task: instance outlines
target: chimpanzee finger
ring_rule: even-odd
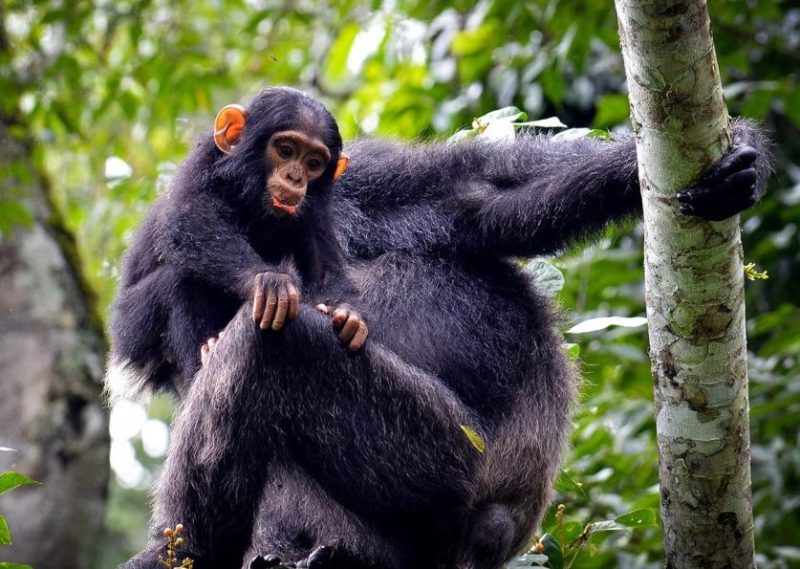
[[[330,307],[322,303],[318,304],[317,304],[315,308],[322,313],[326,315],[329,315],[331,311]]]
[[[338,336],[343,343],[348,343],[352,340],[359,328],[359,325],[361,321],[357,314],[351,313],[339,332]]]
[[[345,307],[338,307],[333,311],[332,320],[333,325],[338,329],[342,327],[346,322],[350,314],[350,310]]]
[[[295,319],[299,312],[299,294],[296,288],[293,284],[289,283],[287,287],[289,302],[288,317],[291,319]]]
[[[730,191],[724,196],[720,196],[718,191],[714,192],[704,189],[694,189],[692,193],[690,202],[680,204],[680,211],[685,214],[699,217],[712,221],[719,221],[730,218],[751,206],[755,203],[756,199],[754,192]]]
[[[676,197],[681,204],[680,211],[685,214],[698,216],[708,220],[719,221],[731,217],[755,204],[757,197],[755,188],[756,172],[752,167],[737,172],[727,177],[724,181],[718,182],[713,187],[697,187],[686,190]]]
[[[289,309],[289,298],[288,289],[285,284],[279,284],[277,288],[277,307],[274,319],[272,323],[272,330],[277,331],[282,329]]]
[[[364,345],[366,341],[368,334],[368,328],[366,324],[363,320],[359,319],[358,324],[358,328],[355,334],[348,345],[348,349],[351,351],[357,351],[361,349]]]
[[[753,147],[746,145],[742,145],[733,148],[726,154],[715,164],[710,167],[701,179],[698,185],[706,185],[711,182],[723,180],[736,171],[743,169],[755,162],[757,156],[757,152]]]
[[[277,295],[274,287],[270,287],[268,291],[265,310],[261,319],[260,327],[262,330],[269,329],[272,325],[277,305]]]
[[[726,178],[723,187],[728,191],[735,191],[738,193],[748,192],[746,193],[755,195],[754,187],[757,179],[757,174],[755,168],[748,168],[734,173]]]
[[[263,285],[260,281],[260,279],[257,279],[253,308],[253,320],[257,322],[261,321],[266,304],[266,296]]]

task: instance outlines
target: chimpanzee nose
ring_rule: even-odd
[[[287,172],[287,177],[289,181],[295,184],[299,184],[302,183],[303,179],[302,173],[299,168],[290,168]]]

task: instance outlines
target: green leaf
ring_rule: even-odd
[[[589,133],[586,134],[586,137],[606,141],[611,141],[613,138],[611,132],[605,129],[591,129]]]
[[[558,133],[553,136],[553,140],[563,142],[577,140],[583,138],[594,138],[602,140],[610,140],[611,136],[608,131],[600,129],[578,128],[573,128]]]
[[[580,356],[581,348],[580,344],[574,343],[565,343],[561,345],[564,350],[567,357],[573,360],[577,360]]]
[[[472,445],[481,453],[485,453],[485,442],[479,434],[472,428],[466,425],[461,424],[460,427]]]
[[[11,545],[12,543],[10,531],[6,519],[0,514],[0,545]]]
[[[642,508],[640,509],[636,509],[616,517],[614,521],[628,528],[651,527],[658,527],[658,517],[656,511],[650,508]]]
[[[514,126],[519,128],[523,127],[546,128],[568,128],[558,117],[553,116],[547,118],[523,122],[517,122]]]
[[[355,39],[362,28],[353,22],[345,26],[340,33],[329,50],[325,68],[326,78],[333,83],[338,84],[345,80],[349,74],[347,63],[350,52]]]
[[[568,470],[562,470],[555,483],[555,488],[558,492],[569,493],[577,492],[583,495],[587,494],[583,489],[583,484],[574,479],[570,474]],[[572,344],[573,346],[577,346],[577,344]]]
[[[9,562],[0,562],[0,569],[33,569],[32,566],[25,564],[21,564]]]
[[[480,131],[478,136],[482,139],[494,141],[507,141],[512,142],[515,138],[515,128],[513,122],[501,120],[495,120],[488,123],[488,126]]]
[[[571,521],[563,523],[564,544],[565,548],[574,543],[584,531],[584,526],[582,523],[575,521]]]
[[[567,330],[567,333],[574,334],[580,334],[599,331],[614,326],[633,328],[643,327],[647,325],[647,319],[644,317],[628,317],[613,316],[609,317],[604,317],[592,318],[579,323]]]
[[[456,56],[466,56],[484,53],[487,45],[493,45],[496,43],[494,39],[497,33],[503,33],[498,30],[498,23],[494,21],[487,21],[476,28],[468,30],[461,31],[454,35],[451,45],[452,54]]]
[[[564,563],[564,559],[560,545],[556,539],[550,534],[544,534],[540,540],[544,548],[543,554],[547,556],[548,560],[547,565],[550,569],[563,569]]]
[[[513,122],[527,119],[527,113],[514,106],[510,106],[492,111],[473,120],[473,127],[478,128],[475,123],[489,123],[500,120],[504,121]]]
[[[607,520],[609,521],[604,521],[592,523],[588,533],[591,534],[600,532],[621,531],[629,529],[624,525],[614,520]]]
[[[561,271],[549,262],[539,259],[534,259],[525,264],[523,271],[532,279],[534,288],[548,298],[555,298],[563,288],[565,283],[564,277]]]
[[[38,485],[38,482],[19,473],[12,471],[7,471],[0,474],[0,494],[1,494],[18,487],[28,485]]]

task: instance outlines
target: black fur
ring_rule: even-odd
[[[563,354],[550,306],[530,285],[510,257],[550,254],[640,210],[634,140],[626,135],[611,143],[589,140],[558,142],[543,136],[523,136],[512,144],[405,145],[364,139],[348,149],[352,164],[334,189],[329,215],[368,314],[371,335],[364,349],[354,354],[342,349],[327,318],[306,304],[281,333],[264,333],[250,319],[250,301],[239,308],[208,362],[185,386],[170,453],[156,493],[154,529],[184,523],[189,552],[199,560],[195,567],[235,568],[254,555],[269,556],[269,562],[256,559],[255,568],[280,559],[330,567],[406,569],[497,569],[528,542],[548,502],[566,438],[577,377]],[[146,366],[158,366],[167,355],[187,358],[197,368],[198,350],[162,327],[158,319],[181,320],[183,334],[199,341],[221,329],[240,304],[234,290],[224,308],[204,300],[205,289],[189,300],[178,297],[174,279],[157,276],[167,254],[199,283],[220,277],[219,287],[243,285],[225,282],[216,264],[237,260],[237,234],[197,203],[192,189],[187,203],[200,208],[187,234],[203,229],[202,251],[215,250],[213,258],[203,260],[167,240],[170,251],[152,250],[161,237],[153,228],[154,219],[169,220],[189,185],[194,189],[211,162],[199,153],[142,231],[128,260],[139,278],[123,281],[115,311],[129,335],[115,335],[114,354]],[[748,199],[761,195],[768,166],[764,139],[754,127],[739,121],[735,129],[753,155],[711,170],[702,187],[723,196],[722,182],[754,164]],[[126,567],[156,567],[159,540]],[[462,425],[476,430],[487,444],[483,455],[467,440]],[[155,388],[165,379],[151,374],[146,381]]]

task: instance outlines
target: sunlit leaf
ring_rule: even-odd
[[[555,298],[563,288],[565,283],[563,273],[556,267],[550,263],[541,259],[534,259],[524,265],[523,270],[532,280],[536,290],[548,298]]]
[[[495,44],[493,37],[498,31],[498,25],[496,21],[488,21],[473,29],[461,31],[454,36],[451,45],[452,53],[457,56],[465,56],[479,54],[485,51],[487,45]]]
[[[589,532],[590,534],[594,533],[603,532],[622,531],[628,529],[626,526],[614,520],[606,520],[608,521],[594,522],[592,523]]]
[[[512,142],[515,138],[515,129],[513,123],[501,120],[495,120],[488,123],[487,127],[480,132],[479,133],[478,137],[484,140],[501,142],[500,141]]]
[[[580,128],[573,128],[558,133],[553,136],[553,140],[563,142],[573,141],[583,138],[594,138],[603,140],[607,140],[611,139],[611,135],[608,131],[600,129]]]
[[[471,427],[467,425],[462,424],[460,427],[466,436],[469,441],[477,451],[484,454],[486,446],[485,442],[481,436]]]
[[[515,127],[553,128],[568,128],[558,117],[553,116],[547,118],[515,123]]]
[[[614,326],[633,328],[641,327],[647,325],[647,319],[644,317],[628,317],[612,316],[606,317],[593,318],[582,322],[568,329],[566,333],[576,334],[580,334],[599,331]]]
[[[477,124],[490,123],[494,121],[503,121],[514,122],[520,120],[527,120],[527,115],[525,112],[514,106],[510,106],[499,109],[490,112],[475,119],[473,123],[473,128],[477,128]]]
[[[351,48],[356,37],[361,29],[359,25],[355,23],[350,23],[343,28],[334,42],[329,51],[325,66],[326,78],[333,83],[340,83],[347,77],[348,73],[347,63]]]

